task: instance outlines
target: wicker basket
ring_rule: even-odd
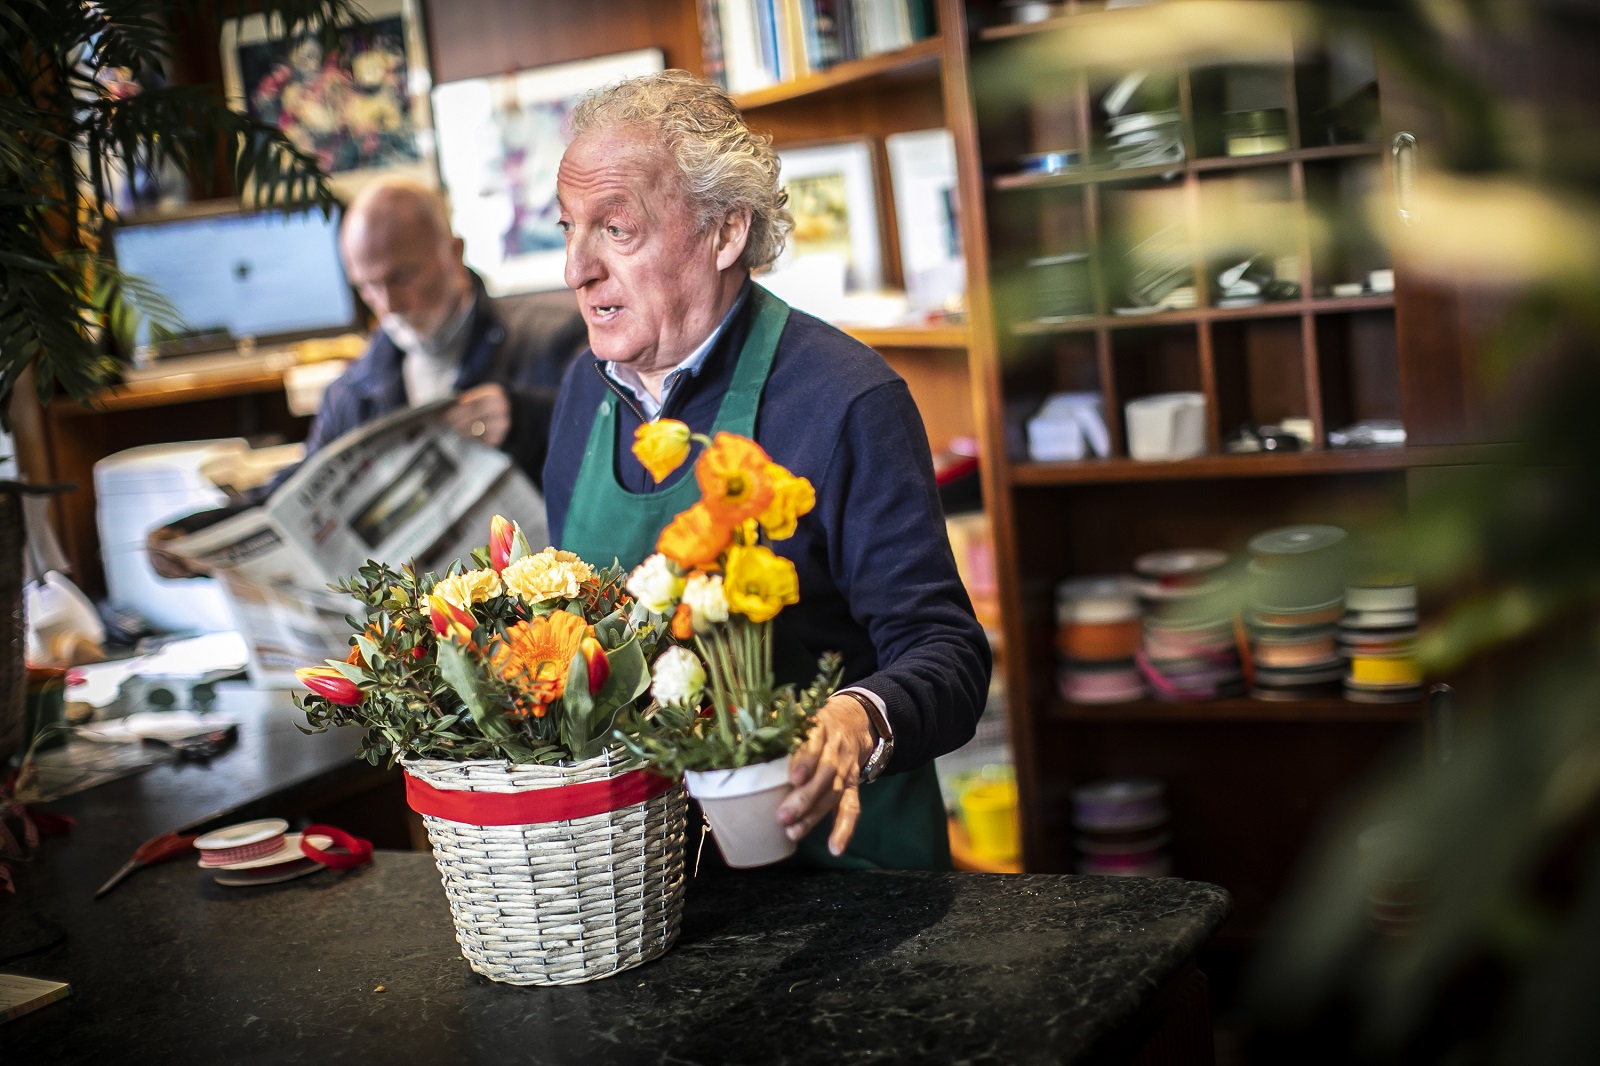
[[[680,928],[684,882],[684,847],[687,801],[676,785],[648,799],[598,814],[530,824],[475,825],[423,813],[464,957],[475,971],[493,980],[520,985],[562,985],[604,977],[660,957],[674,943]],[[443,791],[511,794],[619,779],[638,767],[615,750],[574,766],[538,766],[495,761],[405,760],[405,770],[414,780]]]

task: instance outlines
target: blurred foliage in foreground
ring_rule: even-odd
[[[1252,1062],[1600,1063],[1600,724],[1600,394],[1600,86],[1600,9],[1576,0],[1379,0],[1289,4],[1175,0],[1101,14],[1052,41],[1053,61],[1136,69],[1249,61],[1270,56],[1285,38],[1351,30],[1370,37],[1388,81],[1437,119],[1411,201],[1413,222],[1402,227],[1388,195],[1371,205],[1370,220],[1384,231],[1399,271],[1468,293],[1469,311],[1496,323],[1476,341],[1487,434],[1518,443],[1496,463],[1424,475],[1401,537],[1424,594],[1432,600],[1421,650],[1431,673],[1460,681],[1459,727],[1428,766],[1403,756],[1349,805],[1309,862],[1260,954],[1252,992]]]

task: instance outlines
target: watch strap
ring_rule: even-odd
[[[869,694],[859,689],[842,689],[836,693],[853,699],[862,707],[878,739],[874,749],[861,769],[861,783],[865,784],[876,780],[887,766],[893,755],[894,745],[893,730],[884,711]]]

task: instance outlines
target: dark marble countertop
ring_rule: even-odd
[[[1228,914],[1228,896],[1215,886],[1183,881],[1036,875],[743,872],[691,881],[680,940],[664,958],[607,979],[557,989],[498,985],[473,973],[459,955],[439,875],[429,854],[380,850],[373,866],[343,873],[328,871],[276,886],[221,888],[188,859],[142,870],[98,902],[92,892],[148,836],[173,828],[291,812],[326,796],[370,786],[377,770],[353,760],[354,735],[302,736],[286,695],[238,694],[224,709],[245,720],[239,747],[205,767],[161,767],[51,805],[81,820],[71,836],[47,840],[18,874],[18,896],[0,895],[0,956],[31,939],[50,946],[1,965],[0,970],[70,981],[70,997],[0,1027],[0,1062],[459,1063],[789,1063],[926,1062],[1014,1064],[1080,1062],[1134,1017],[1189,960]]]
[[[738,874],[697,880],[689,886],[682,937],[664,958],[606,979],[557,989],[499,985],[472,973],[456,949],[448,908],[430,855],[380,851],[374,866],[346,873],[325,872],[278,886],[224,889],[188,862],[151,869],[95,907],[76,907],[66,944],[6,968],[72,982],[70,997],[0,1028],[7,1063],[173,1061],[292,1063],[362,1062],[701,1063],[1055,1063],[1076,1061],[1134,1014],[1197,950],[1228,913],[1228,896],[1215,886],[1185,881],[1058,876],[901,873]]]

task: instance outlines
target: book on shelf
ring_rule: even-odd
[[[706,75],[734,94],[748,93],[828,69],[838,63],[901,49],[936,32],[932,0],[697,0]]]

